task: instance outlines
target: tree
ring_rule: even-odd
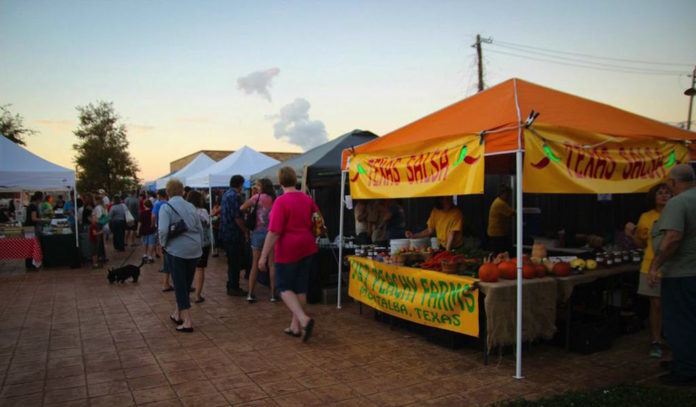
[[[78,190],[87,191],[96,191],[101,188],[105,189],[109,195],[129,189],[137,183],[136,174],[138,167],[128,151],[127,131],[124,124],[119,123],[120,118],[114,110],[113,104],[101,101],[96,104],[76,107],[79,113],[79,124],[74,133],[80,141],[72,146],[77,153],[75,159],[77,167]]]
[[[23,117],[18,114],[12,114],[9,109],[10,104],[0,106],[0,133],[10,140],[20,145],[25,145],[24,136],[35,134],[35,131],[24,127],[23,122]]]

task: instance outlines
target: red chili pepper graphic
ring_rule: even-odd
[[[357,172],[356,172],[353,178],[350,179],[350,182],[354,182],[353,183],[357,181],[360,174]]]
[[[543,157],[539,162],[530,164],[537,169],[542,169],[546,167],[550,162],[550,159],[547,157]]]
[[[475,163],[479,160],[480,156],[475,158],[468,156],[467,155],[464,159],[464,162],[467,164],[471,165]]]

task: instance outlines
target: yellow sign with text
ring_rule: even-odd
[[[630,193],[647,192],[651,187],[667,178],[670,170],[675,164],[688,161],[688,149],[683,143],[654,140],[631,140],[569,130],[558,131],[544,126],[534,126],[534,130],[526,129],[524,134],[525,150],[523,177],[523,191],[529,193]]]
[[[349,175],[351,195],[356,199],[379,198],[399,198],[475,194],[483,194],[484,164],[484,147],[478,136],[457,136],[434,142],[408,144],[383,153],[359,154],[349,157]]]
[[[479,337],[479,314],[478,289],[472,288],[477,279],[426,270],[391,265],[365,258],[349,256],[350,267],[349,294],[352,298],[380,311],[420,324],[456,332],[475,337]]]

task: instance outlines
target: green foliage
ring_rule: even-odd
[[[120,123],[120,118],[114,110],[113,104],[101,101],[95,105],[91,104],[77,108],[79,115],[79,124],[74,133],[79,139],[78,143],[73,145],[73,149],[77,152],[75,159],[77,166],[78,190],[85,191],[96,191],[101,188],[105,189],[109,195],[127,190],[137,183],[136,173],[138,169],[137,165],[128,152],[127,132],[124,124]]]
[[[18,114],[12,114],[9,109],[9,105],[0,106],[0,133],[10,140],[20,145],[25,145],[24,136],[34,134],[35,131],[24,127],[23,122],[23,117]]]
[[[501,407],[592,407],[634,406],[657,407],[696,406],[696,393],[693,388],[689,390],[632,384],[626,384],[585,391],[569,391],[563,394],[534,401],[518,400],[497,404]]]

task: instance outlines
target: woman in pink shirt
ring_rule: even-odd
[[[243,211],[251,211],[248,216],[256,216],[256,224],[254,229],[251,233],[252,263],[249,278],[249,287],[247,300],[250,304],[256,302],[256,297],[254,293],[258,269],[257,265],[267,234],[269,222],[269,217],[275,197],[275,193],[272,182],[267,178],[262,178],[256,182],[256,188],[259,192],[250,197],[240,208]],[[270,279],[271,302],[276,302],[275,290],[274,263],[272,258],[269,265]]]
[[[304,193],[296,189],[297,177],[295,171],[290,167],[281,167],[278,173],[279,181],[284,193],[275,200],[270,215],[270,221],[266,238],[259,261],[259,270],[265,271],[269,254],[274,248],[275,270],[275,280],[276,288],[283,301],[293,314],[290,326],[284,330],[286,334],[297,337],[303,336],[304,343],[310,339],[314,325],[314,320],[305,313],[303,307],[306,303],[310,267],[313,254],[318,250],[312,230],[312,215],[319,210],[312,199]]]

